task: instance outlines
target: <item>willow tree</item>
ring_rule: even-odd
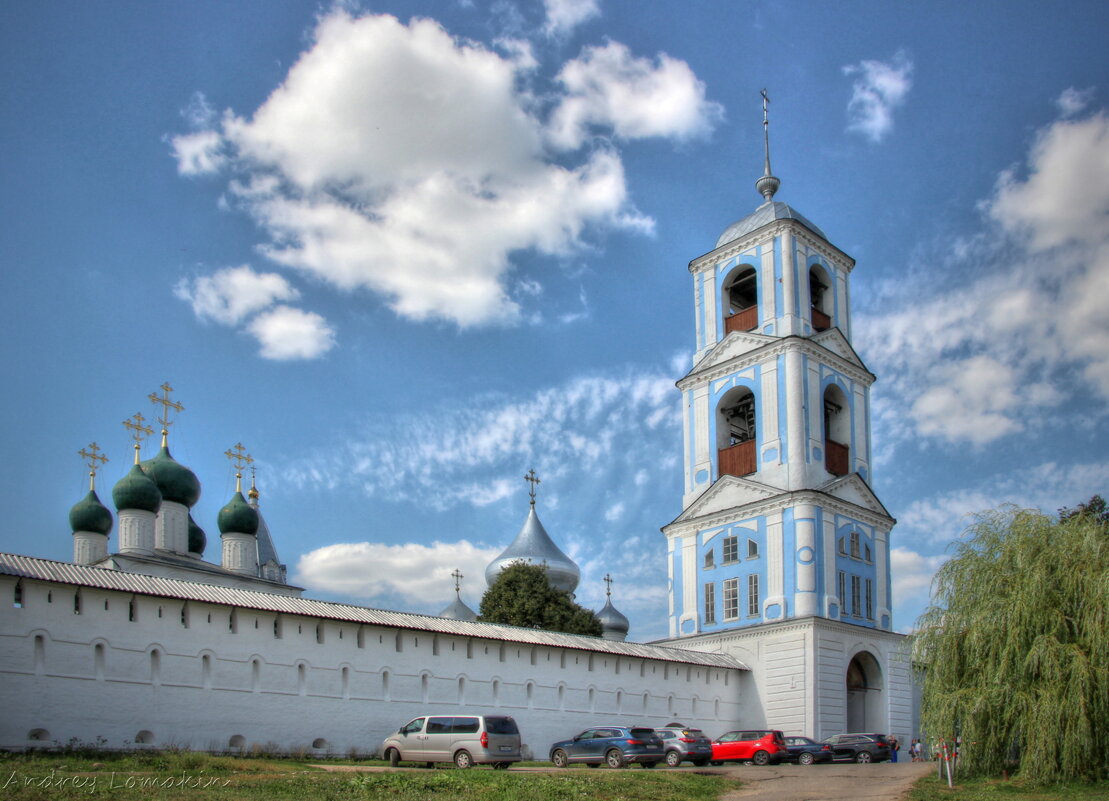
[[[929,738],[962,738],[960,769],[976,775],[998,775],[1015,761],[1021,776],[1034,782],[1103,778],[1109,775],[1109,529],[1092,514],[1080,514],[1058,521],[1035,511],[1008,507],[978,515],[934,580],[932,604],[920,619],[913,646],[915,661],[925,667],[921,724]]]

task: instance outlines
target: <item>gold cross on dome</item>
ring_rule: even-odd
[[[524,480],[530,483],[531,487],[529,489],[530,502],[534,507],[536,495],[536,486],[541,482],[533,468],[528,470],[530,471],[524,476]]]
[[[460,592],[460,581],[464,576],[457,567],[450,575],[455,579],[456,590],[456,594]]]
[[[250,455],[245,453],[244,447],[240,441],[232,448],[227,450],[224,455],[231,461],[236,470],[236,491],[241,493],[241,480],[243,467],[252,464],[254,460]]]
[[[606,584],[606,597],[611,597],[611,587],[613,580],[610,575],[606,573],[603,580]]]
[[[148,436],[153,433],[153,429],[145,424],[145,418],[137,412],[130,418],[121,424],[131,432],[130,436],[134,441],[135,459],[135,463],[139,464],[139,455],[142,441]]]
[[[77,453],[83,460],[87,460],[87,464],[89,468],[90,484],[90,491],[95,490],[95,475],[98,469],[108,461],[108,457],[100,452],[100,448],[96,442],[92,442],[88,446],[88,451],[84,447]]]
[[[163,445],[168,432],[168,428],[172,423],[170,417],[170,409],[179,413],[185,410],[181,403],[171,400],[169,396],[173,389],[166,381],[160,388],[164,394],[160,397],[153,392],[147,397],[155,404],[159,404],[163,407],[161,416],[155,419],[162,425]]]

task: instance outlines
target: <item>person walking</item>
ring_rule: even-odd
[[[898,739],[892,735],[889,742],[892,763],[896,763],[898,760],[898,753],[900,746]]]

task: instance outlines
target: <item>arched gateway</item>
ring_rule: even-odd
[[[885,732],[885,700],[883,690],[883,677],[879,663],[873,655],[866,651],[856,654],[851,660],[846,671],[846,710],[847,732]]]

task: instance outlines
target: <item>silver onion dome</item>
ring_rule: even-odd
[[[608,640],[625,641],[630,628],[630,621],[612,605],[611,598],[608,598],[604,607],[596,615],[602,626],[602,638]]]
[[[517,561],[546,566],[548,579],[553,588],[572,593],[579,583],[580,573],[578,566],[557,547],[540,522],[533,501],[526,520],[513,542],[495,559],[486,567],[485,576],[488,584],[492,585],[502,569]]]
[[[455,601],[438,613],[438,617],[449,619],[467,621],[476,621],[478,616],[471,608],[462,601],[460,597],[456,597]]]

